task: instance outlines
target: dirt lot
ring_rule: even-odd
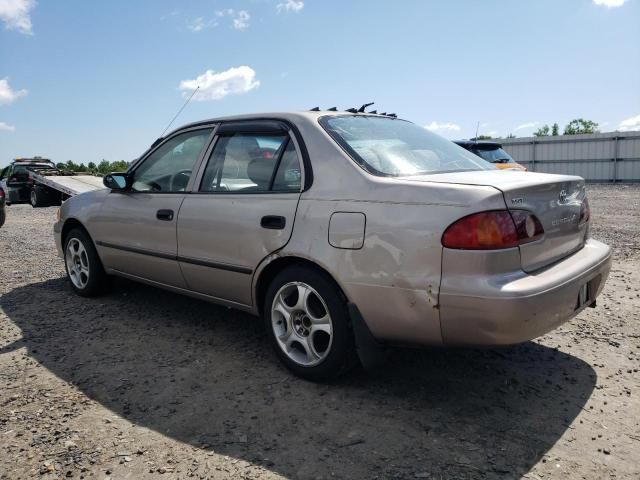
[[[376,372],[357,372],[333,385],[318,385],[294,378],[276,362],[258,322],[252,316],[125,281],[116,281],[112,292],[98,299],[80,299],[67,287],[62,262],[55,254],[51,231],[55,209],[9,206],[7,223],[0,231],[0,478],[262,478],[527,478],[531,479],[640,478],[640,186],[589,186],[594,217],[593,236],[615,246],[615,259],[611,277],[596,309],[587,309],[569,324],[536,341],[514,347],[491,350],[435,349],[394,351],[387,364]]]

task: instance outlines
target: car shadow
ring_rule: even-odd
[[[0,348],[0,354],[25,346],[29,354],[49,370],[127,420],[186,443],[251,462],[288,477],[301,478],[335,477],[340,478],[439,478],[518,477],[530,470],[565,432],[590,395],[596,382],[596,373],[581,359],[532,342],[509,348],[489,350],[459,349],[401,349],[394,351],[386,364],[374,372],[357,371],[331,385],[310,383],[293,377],[277,363],[259,321],[249,315],[119,279],[109,294],[92,300],[75,296],[62,278],[12,289],[0,299],[5,314],[22,330],[22,339]]]

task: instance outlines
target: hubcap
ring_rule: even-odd
[[[271,320],[274,333],[279,346],[290,359],[302,366],[315,366],[325,359],[329,352],[332,344],[332,321],[326,304],[317,291],[307,284],[300,282],[291,282],[281,287],[275,295],[271,310]]]
[[[65,256],[65,262],[68,274],[74,286],[80,289],[86,288],[89,278],[89,264],[86,249],[80,240],[76,238],[72,238],[67,244]]]

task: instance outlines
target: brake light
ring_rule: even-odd
[[[585,198],[582,203],[580,212],[579,223],[581,225],[589,221],[590,217],[590,207],[587,198]]]
[[[5,196],[4,190],[1,187],[0,189],[0,199],[4,198]]]
[[[442,245],[447,248],[477,250],[488,250],[510,248],[539,239],[544,233],[543,227],[536,216],[526,210],[499,210],[477,213],[464,217],[450,225],[445,231],[442,237]]]

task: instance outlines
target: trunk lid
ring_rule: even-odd
[[[586,225],[579,225],[581,206],[585,196],[585,184],[582,177],[503,170],[497,171],[456,172],[412,177],[401,177],[406,181],[433,182],[485,186],[491,186],[503,192],[506,206],[509,210],[518,209],[530,211],[538,217],[544,229],[544,235],[542,239],[519,246],[522,267],[524,271],[531,272],[557,261],[583,247],[586,235]]]

